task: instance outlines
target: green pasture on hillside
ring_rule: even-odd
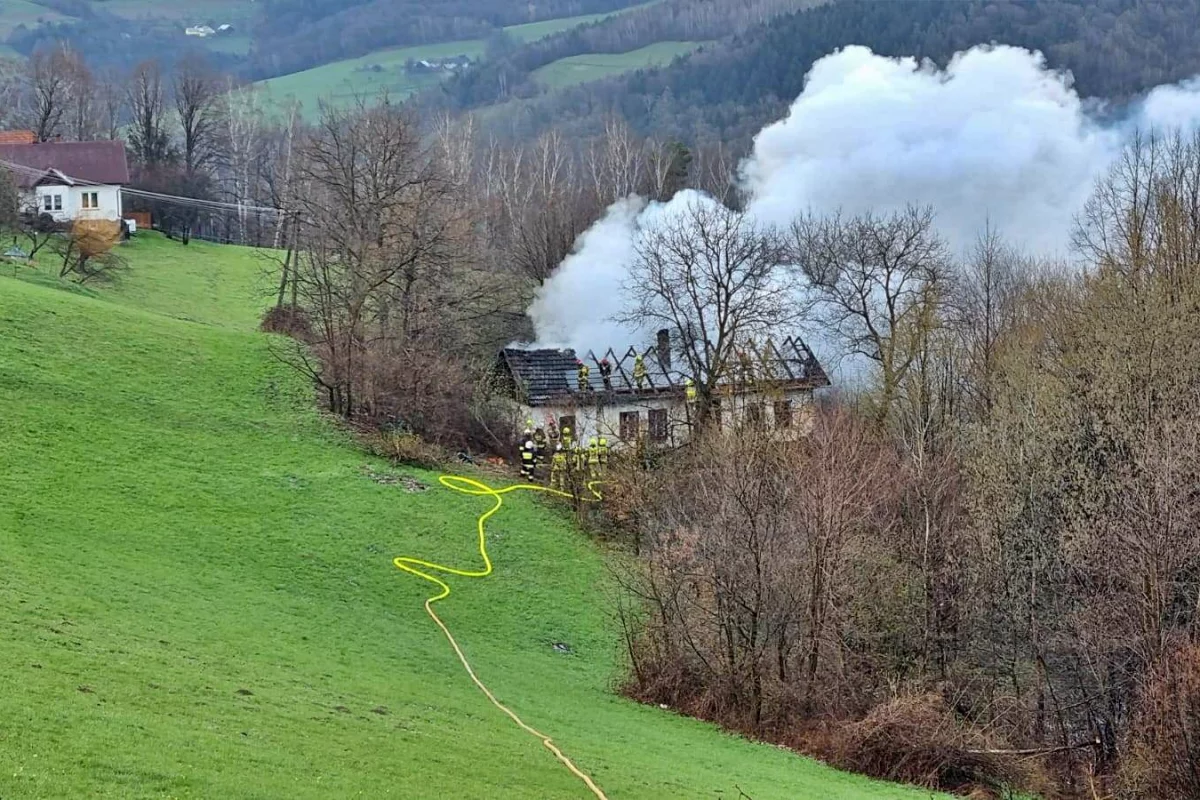
[[[118,283],[80,290],[56,281],[48,267],[0,266],[0,798],[583,798],[591,795],[541,745],[486,702],[422,608],[429,586],[396,570],[392,557],[409,555],[475,566],[474,520],[491,502],[441,490],[433,473],[392,468],[366,456],[313,405],[311,387],[271,353],[275,339],[254,330],[265,298],[260,256],[243,248],[177,243],[146,233],[122,249],[131,267]],[[614,798],[726,798],[840,800],[927,798],[929,793],[849,776],[777,748],[743,741],[714,727],[622,699],[612,689],[621,676],[618,638],[605,598],[612,590],[602,550],[580,533],[554,504],[517,494],[488,528],[495,575],[485,580],[451,580],[455,593],[438,607],[484,681],[531,724],[547,733]],[[381,473],[410,479],[405,483],[378,480]]]

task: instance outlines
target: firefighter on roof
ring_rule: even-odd
[[[633,370],[633,377],[638,390],[642,390],[647,379],[647,371],[643,357],[640,353],[635,355]]]
[[[599,368],[605,390],[612,390],[612,385],[611,379],[612,373],[612,367],[607,358],[603,358],[599,364]]]
[[[577,385],[580,392],[588,391],[590,388],[590,368],[581,360],[577,359],[576,363],[577,369]]]

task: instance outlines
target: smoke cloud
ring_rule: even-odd
[[[1009,46],[978,47],[956,55],[944,70],[912,58],[885,58],[855,45],[816,61],[788,114],[756,135],[753,152],[739,170],[752,215],[762,223],[785,225],[801,213],[892,211],[909,203],[930,204],[938,214],[938,228],[956,250],[967,246],[987,223],[1026,249],[1044,255],[1065,255],[1073,219],[1135,128],[1194,128],[1200,120],[1200,79],[1154,89],[1118,124],[1102,124],[1073,89],[1070,75],[1049,70],[1040,54]],[[646,332],[613,323],[611,318],[625,305],[624,292],[637,235],[665,215],[699,198],[689,191],[664,204],[632,199],[619,202],[578,241],[575,249],[544,287],[530,309],[539,345],[601,350],[644,341]]]

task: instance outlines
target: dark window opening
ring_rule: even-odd
[[[761,403],[756,401],[750,401],[746,407],[746,421],[748,425],[757,427],[763,425],[764,409]]]
[[[657,442],[662,442],[667,440],[668,436],[668,412],[664,409],[652,409],[648,411],[649,435],[651,440]]]
[[[781,400],[774,403],[774,419],[776,428],[789,428],[792,424],[793,413],[792,402],[789,400]]]
[[[623,441],[628,442],[636,441],[639,432],[640,422],[640,413],[635,411],[633,412],[621,412],[619,418],[620,437]]]

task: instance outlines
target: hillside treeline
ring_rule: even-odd
[[[702,135],[743,141],[779,114],[802,91],[804,78],[814,61],[846,45],[864,45],[883,55],[928,58],[944,66],[954,53],[976,45],[996,42],[1042,50],[1052,68],[1071,70],[1081,95],[1115,99],[1127,98],[1159,84],[1179,81],[1200,73],[1200,42],[1190,34],[1200,23],[1200,1],[1070,0],[927,2],[920,0],[845,0],[786,15],[713,44],[671,66],[541,94],[488,115],[498,128],[522,137],[567,120],[579,131],[596,130],[604,114],[620,113],[639,131],[686,138]],[[448,102],[460,108],[491,98],[468,80],[437,89],[451,93]],[[543,48],[562,47],[555,39],[529,47],[531,59]],[[511,56],[503,64],[511,69],[521,61]],[[508,86],[519,85],[510,74]]]

